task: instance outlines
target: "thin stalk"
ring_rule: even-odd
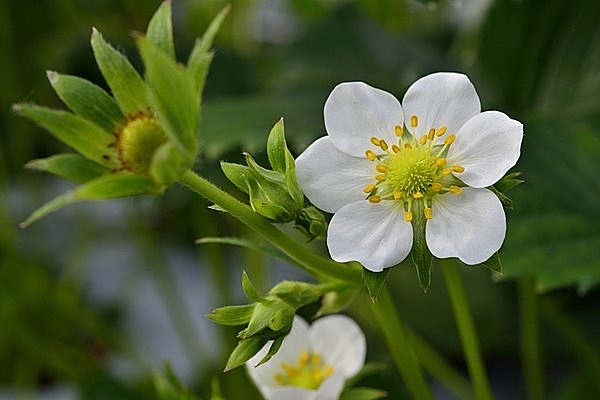
[[[317,255],[309,251],[271,223],[256,213],[248,206],[242,203],[207,180],[191,171],[187,170],[180,179],[180,183],[217,205],[254,230],[264,238],[279,248],[296,261],[308,272],[317,277],[321,278],[326,277],[357,282],[361,282],[361,272],[345,264],[338,263]]]
[[[544,391],[542,367],[539,336],[538,302],[533,280],[525,278],[518,281],[520,316],[520,325],[521,355],[523,366],[524,379],[529,398],[532,400],[540,400],[544,399]]]
[[[387,344],[397,368],[413,398],[420,400],[425,400],[429,399],[433,400],[433,396],[428,386],[417,358],[406,333],[387,287],[382,287],[377,303],[370,302],[372,310],[384,334]]]
[[[491,400],[493,397],[485,370],[480,351],[478,340],[463,284],[462,284],[457,267],[454,263],[445,261],[442,269],[451,300],[453,311],[458,328],[469,371],[472,381],[475,397],[479,400]]]

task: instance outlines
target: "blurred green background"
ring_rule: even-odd
[[[285,117],[287,138],[296,155],[324,131],[321,109],[330,90],[339,82],[362,80],[402,97],[407,87],[419,77],[435,71],[456,71],[468,74],[478,91],[484,110],[499,109],[524,123],[526,135],[517,169],[527,182],[510,193],[515,209],[508,212],[508,236],[501,253],[505,275],[464,267],[463,274],[496,398],[526,399],[520,354],[520,327],[520,304],[532,300],[538,309],[547,399],[594,399],[600,394],[600,297],[597,287],[600,277],[600,7],[594,1],[534,0],[511,1],[467,0],[413,1],[403,0],[236,0],[216,43],[216,56],[205,88],[201,139],[204,150],[196,165],[198,171],[234,193],[218,169],[218,160],[240,161],[242,150],[263,158],[267,133],[278,117]],[[154,399],[152,376],[168,360],[177,375],[203,399],[210,398],[215,381],[227,399],[259,398],[241,369],[224,374],[220,372],[235,342],[235,331],[215,326],[203,317],[214,307],[245,301],[238,285],[243,268],[263,290],[282,279],[307,278],[289,266],[277,263],[251,251],[213,245],[195,246],[194,239],[208,235],[254,236],[230,217],[206,209],[209,204],[177,186],[163,196],[74,205],[51,215],[23,231],[17,226],[34,208],[70,187],[60,179],[22,169],[27,160],[50,155],[65,148],[49,134],[9,112],[11,103],[27,101],[63,108],[46,81],[45,69],[81,76],[104,86],[89,45],[91,26],[97,27],[111,43],[126,53],[142,71],[130,32],[143,29],[160,2],[143,0],[4,0],[0,6],[0,398]],[[425,296],[418,287],[415,272],[407,262],[391,271],[391,288],[405,321],[462,371],[466,370],[444,283],[435,269],[431,291]],[[173,0],[176,48],[180,60],[185,60],[194,40],[226,2],[218,0]],[[368,338],[368,360],[385,362],[389,367],[364,383],[388,391],[390,399],[407,398],[363,297],[347,311],[363,326]],[[439,399],[454,398],[440,384],[430,380]]]

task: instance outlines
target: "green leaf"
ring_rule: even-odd
[[[208,243],[227,244],[234,245],[254,250],[260,253],[293,265],[298,265],[297,262],[282,252],[273,247],[245,239],[233,237],[207,237],[196,240],[196,244],[210,244]]]
[[[149,171],[151,177],[158,183],[165,187],[170,186],[177,181],[182,174],[189,168],[190,168],[193,161],[179,151],[172,142],[166,142],[159,147],[153,155]]]
[[[221,161],[220,165],[223,172],[229,181],[233,183],[239,190],[247,194],[249,193],[248,181],[249,171],[249,167],[238,164]]]
[[[26,168],[34,170],[48,172],[72,181],[78,183],[83,183],[99,176],[110,173],[110,169],[107,168],[76,154],[58,154],[47,158],[31,160],[26,164]]]
[[[243,305],[229,306],[218,308],[212,311],[207,317],[211,320],[221,325],[230,326],[235,326],[247,324],[251,318],[256,304],[249,304],[247,305]]]
[[[251,358],[267,343],[267,339],[262,338],[257,336],[253,336],[246,339],[241,340],[231,354],[227,362],[224,372],[228,371],[242,365]]]
[[[264,297],[259,294],[252,284],[246,272],[247,271],[243,271],[242,278],[242,288],[246,296],[251,300],[258,303],[259,302],[263,302],[265,301]]]
[[[216,17],[212,20],[201,39],[200,38],[198,46],[200,52],[208,52],[212,46],[214,39],[220,28],[226,16],[229,12],[232,7],[228,4],[222,9]]]
[[[425,293],[429,290],[431,282],[431,273],[433,257],[428,248],[426,242],[425,234],[426,218],[424,217],[422,204],[413,204],[413,218],[412,222],[413,232],[413,246],[411,252],[411,258],[416,270],[420,286]]]
[[[366,287],[372,302],[376,303],[381,288],[387,279],[390,271],[389,267],[380,272],[373,272],[363,267],[363,281]]]
[[[151,105],[149,93],[145,83],[133,67],[125,56],[116,50],[104,40],[100,32],[93,28],[91,40],[91,44],[96,58],[97,63],[105,79],[124,114],[134,114],[139,111],[146,111]]]
[[[116,102],[108,93],[98,86],[82,78],[68,75],[64,75],[51,71],[46,71],[49,81],[59,97],[74,113],[96,124],[104,129],[108,132],[115,132],[120,127],[124,120],[124,116]]]
[[[347,389],[341,394],[340,400],[374,400],[381,399],[387,396],[386,392],[377,389],[362,387],[355,388]]]
[[[112,146],[115,140],[114,136],[80,116],[63,111],[51,109],[32,104],[18,104],[13,106],[13,110],[22,115],[36,122],[49,131],[61,141],[79,152],[87,158],[100,164],[110,168],[115,168],[119,166],[117,151]]]
[[[182,66],[177,63],[144,37],[140,36],[136,40],[146,68],[146,78],[150,88],[153,107],[167,135],[173,142],[181,153],[186,154],[191,158],[195,157],[197,150],[196,131],[200,106],[199,97],[194,90],[194,83],[190,73]]]
[[[283,173],[286,171],[286,155],[287,145],[285,140],[284,125],[284,121],[282,117],[272,128],[267,141],[267,153],[269,162],[273,170]]]
[[[279,350],[285,338],[285,336],[280,336],[273,340],[273,341],[269,349],[267,354],[260,360],[258,364],[253,367],[257,367],[265,363],[271,359]]]
[[[172,17],[172,9],[170,0],[165,0],[155,13],[149,23],[146,34],[148,40],[164,51],[167,55],[173,59],[175,59],[175,53],[173,36]]]
[[[116,173],[118,174],[104,175],[94,179],[50,201],[32,213],[20,226],[25,228],[38,219],[69,204],[82,201],[107,199],[147,194],[154,194],[157,190],[154,184],[146,177],[129,173]]]
[[[494,272],[501,274],[502,274],[502,264],[500,260],[499,253],[495,252],[489,259],[482,263],[475,265],[475,267],[484,267],[489,269]]]

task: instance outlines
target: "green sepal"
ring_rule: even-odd
[[[186,170],[191,167],[193,161],[179,151],[172,142],[166,142],[159,147],[155,152],[153,156],[149,170],[150,175],[156,182],[164,187],[170,186],[177,181]]]
[[[126,57],[104,40],[100,32],[93,28],[91,40],[91,43],[97,63],[104,77],[119,105],[124,114],[134,114],[140,111],[146,111],[151,105],[149,92],[145,83]]]
[[[266,344],[268,340],[264,338],[258,336],[254,336],[246,339],[241,340],[231,354],[227,362],[224,372],[228,371],[242,365],[251,358],[262,349],[262,347]]]
[[[513,203],[511,199],[502,192],[497,189],[493,186],[490,186],[486,188],[490,190],[491,190],[498,198],[502,204],[505,209],[512,210],[513,208]]]
[[[193,80],[190,73],[182,66],[178,64],[160,49],[143,36],[138,36],[137,42],[146,70],[146,78],[151,94],[153,109],[156,113],[167,136],[177,147],[180,152],[193,159],[197,152],[196,130],[200,106],[199,97],[195,92]]]
[[[258,164],[254,159],[250,153],[244,152],[245,159],[250,171],[264,179],[269,182],[281,185],[285,185],[286,183],[284,174],[280,172],[267,169]]]
[[[339,400],[374,400],[381,399],[387,397],[387,392],[372,388],[362,387],[356,387],[354,388],[346,389],[340,396]]]
[[[262,189],[266,187],[252,178],[248,180],[249,197],[249,201],[252,208],[255,212],[272,221],[283,223],[293,220],[294,216],[294,212],[289,210],[278,201],[283,195],[277,191],[277,187],[271,187],[269,192]],[[281,197],[271,197],[279,195]]]
[[[416,270],[419,283],[424,293],[427,293],[430,287],[431,281],[431,273],[433,257],[427,246],[425,233],[426,223],[426,219],[424,216],[422,204],[418,203],[417,204],[413,203],[413,217],[412,221],[413,235],[413,246],[411,252],[411,259]]]
[[[279,350],[285,338],[285,336],[280,336],[273,340],[267,354],[259,361],[260,362],[253,367],[257,367],[265,363],[271,359]]]
[[[235,326],[247,324],[250,320],[254,311],[255,304],[249,304],[247,305],[239,305],[222,307],[214,310],[206,317],[213,321],[221,325],[230,326]]]
[[[82,78],[69,75],[63,75],[53,71],[47,71],[47,76],[51,85],[61,100],[76,114],[96,124],[108,132],[115,132],[123,124],[124,116],[115,100],[102,88]]]
[[[151,42],[164,51],[167,55],[173,59],[175,59],[175,53],[173,36],[172,17],[172,9],[170,0],[165,0],[160,6],[153,16],[148,25],[146,36]]]
[[[317,285],[304,282],[292,281],[282,281],[270,290],[269,294],[277,297],[289,304],[293,307],[296,308],[309,304],[317,300],[322,294],[321,288]]]
[[[267,141],[267,154],[269,162],[274,171],[285,173],[286,169],[286,155],[287,145],[285,140],[284,125],[284,121],[282,117],[272,128]]]
[[[286,167],[285,176],[288,192],[299,208],[302,208],[304,201],[304,195],[298,184],[295,169],[295,161],[291,153],[286,149],[285,157],[286,163]]]
[[[267,300],[264,297],[260,295],[251,282],[246,272],[247,271],[243,271],[242,276],[242,288],[245,295],[251,300],[255,302],[263,302]]]
[[[518,178],[523,174],[520,172],[513,172],[507,174],[497,182],[493,186],[498,190],[503,193],[505,193],[513,189],[520,184],[524,183],[525,181]]]
[[[110,169],[100,165],[77,154],[66,153],[54,155],[43,159],[35,159],[30,161],[26,164],[26,168],[33,170],[47,172],[78,183],[83,183],[102,175],[110,173]]]
[[[243,339],[248,338],[260,333],[263,336],[272,339],[282,334],[286,334],[292,327],[295,309],[284,301],[277,298],[271,298],[266,301],[261,303],[257,303],[251,319],[246,328],[238,333],[238,338]]]
[[[115,139],[111,134],[80,116],[65,111],[55,110],[33,104],[17,104],[12,107],[14,111],[34,121],[49,131],[61,141],[79,152],[85,157],[109,168],[115,168],[119,166],[117,152],[112,145]]]
[[[363,267],[363,281],[370,297],[371,301],[376,304],[378,297],[381,288],[387,279],[390,271],[389,267],[380,272],[374,272],[367,269]]]
[[[354,287],[353,287],[343,290],[335,291],[326,293],[323,297],[321,302],[321,306],[317,312],[317,316],[338,313],[348,308],[357,296],[360,290]]]
[[[77,202],[91,200],[98,200],[125,197],[146,194],[153,194],[157,192],[157,188],[151,180],[146,177],[129,173],[115,173],[117,174],[104,175],[94,179],[50,201],[32,213],[21,225],[22,228],[28,226],[36,220],[67,205]]]
[[[317,239],[325,240],[327,232],[328,224],[323,213],[314,207],[310,206],[303,209],[295,215],[294,227],[303,233],[308,239],[310,241]]]
[[[495,252],[490,258],[482,263],[476,265],[473,267],[484,267],[492,271],[497,273],[502,274],[502,264],[498,252]]]
[[[223,160],[220,164],[221,168],[227,179],[233,183],[239,190],[247,194],[249,193],[248,180],[249,174],[249,167],[238,164],[225,162]]]

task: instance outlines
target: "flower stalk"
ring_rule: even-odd
[[[534,400],[539,400],[544,399],[544,391],[542,365],[539,337],[539,325],[538,302],[533,280],[525,278],[518,282],[520,317],[521,357],[523,365],[523,374],[529,399]]]

